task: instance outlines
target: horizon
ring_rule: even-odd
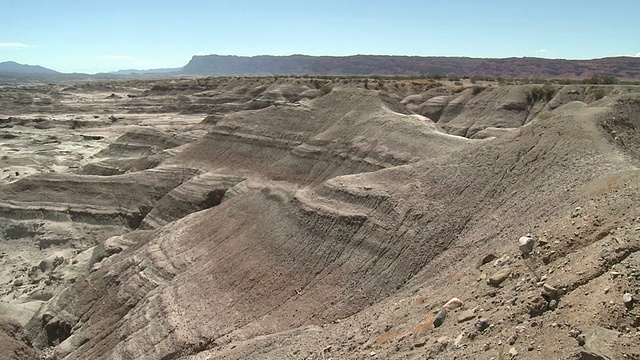
[[[384,57],[414,57],[457,58],[498,60],[505,59],[527,59],[550,60],[585,61],[606,59],[609,58],[640,58],[640,54],[634,56],[632,55],[611,56],[599,58],[579,59],[553,58],[546,58],[533,56],[513,57],[491,58],[486,58],[467,56],[449,56],[431,55],[427,56],[417,55],[399,55],[377,54],[358,54],[338,56],[328,55],[314,55],[298,54],[276,55],[263,54],[246,56],[229,54],[230,55],[212,54],[201,54],[197,55],[193,55],[192,58],[197,56],[202,57],[212,56],[253,58],[254,57],[290,57],[294,56],[313,57],[352,57],[361,56]],[[181,66],[172,68],[123,68],[115,70],[95,73],[71,72],[58,72],[62,74],[72,74],[95,75],[131,71],[176,70],[180,70],[186,66],[188,62]],[[58,71],[39,64],[29,64],[21,63],[11,60],[2,60],[0,63],[15,63],[19,65],[34,66],[39,66],[49,70]]]
[[[75,1],[63,0],[54,3],[41,0],[22,1],[8,0],[9,16],[0,26],[0,62],[13,61],[22,64],[37,65],[64,73],[104,73],[122,70],[140,70],[184,67],[193,56],[215,55],[228,56],[349,56],[362,55],[385,56],[436,56],[482,58],[530,58],[582,60],[624,56],[640,57],[640,26],[635,19],[640,3],[628,0],[616,2],[616,6],[600,3],[587,7],[581,2],[572,0],[561,2],[544,0],[532,5],[515,4],[505,0],[497,0],[481,3],[465,0],[452,4],[406,0],[390,4],[381,0],[371,1],[364,6],[351,2],[327,1],[320,3],[301,3],[289,0],[274,1],[268,4],[255,0],[209,2],[201,0],[186,1],[179,4],[168,1],[135,1],[115,0],[109,3],[79,3]]]

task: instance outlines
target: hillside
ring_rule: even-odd
[[[218,76],[242,75],[251,76],[284,75],[412,75],[424,74],[465,75],[471,76],[476,75],[512,78],[557,78],[580,79],[588,78],[596,74],[608,74],[623,79],[640,79],[640,58],[628,57],[617,57],[587,60],[568,60],[558,59],[524,58],[487,59],[479,58],[451,57],[384,56],[362,55],[340,57],[322,56],[317,57],[301,55],[283,56],[257,56],[251,57],[207,55],[205,56],[194,56],[182,70],[183,74],[211,75]]]
[[[48,76],[59,75],[60,73],[56,71],[37,65],[27,65],[21,64],[11,61],[5,62],[0,62],[0,75],[11,75],[34,76]]]
[[[345,78],[233,78],[229,77],[92,83],[76,85],[5,89],[1,100],[0,135],[7,150],[0,163],[0,309],[6,317],[0,319],[1,358],[96,359],[486,359],[632,359],[640,356],[639,327],[640,265],[640,165],[640,86],[447,84],[422,79],[404,80]],[[32,101],[14,101],[28,95]]]

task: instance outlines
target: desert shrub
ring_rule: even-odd
[[[612,75],[596,74],[590,78],[583,80],[583,83],[586,84],[607,85],[610,85],[619,83],[619,81],[616,77]]]
[[[479,81],[494,81],[497,79],[491,76],[475,75],[470,78],[471,82],[475,84],[476,83]]]
[[[546,84],[542,86],[536,86],[529,89],[526,96],[528,104],[533,104],[539,101],[550,101],[555,95],[557,91],[557,88],[550,84]]]
[[[552,113],[548,111],[544,111],[544,112],[539,113],[537,117],[542,120],[547,120],[554,116],[553,115]]]
[[[599,100],[603,98],[606,94],[604,89],[600,88],[596,88],[592,93],[594,100]]]
[[[483,86],[476,85],[472,87],[472,93],[473,95],[477,95],[486,89],[486,88],[487,87]]]

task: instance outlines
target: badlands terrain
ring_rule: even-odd
[[[408,80],[292,77],[244,78],[216,78],[102,82],[68,85],[8,85],[0,88],[0,358],[5,359],[449,359],[640,359],[640,121],[640,87],[619,85],[496,85]]]

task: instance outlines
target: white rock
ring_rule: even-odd
[[[534,245],[535,241],[531,235],[527,234],[527,236],[520,237],[518,241],[520,251],[525,255],[529,255],[533,250]]]
[[[450,299],[443,307],[447,309],[448,310],[453,310],[462,306],[463,304],[463,303],[460,299],[453,297],[455,298]]]

